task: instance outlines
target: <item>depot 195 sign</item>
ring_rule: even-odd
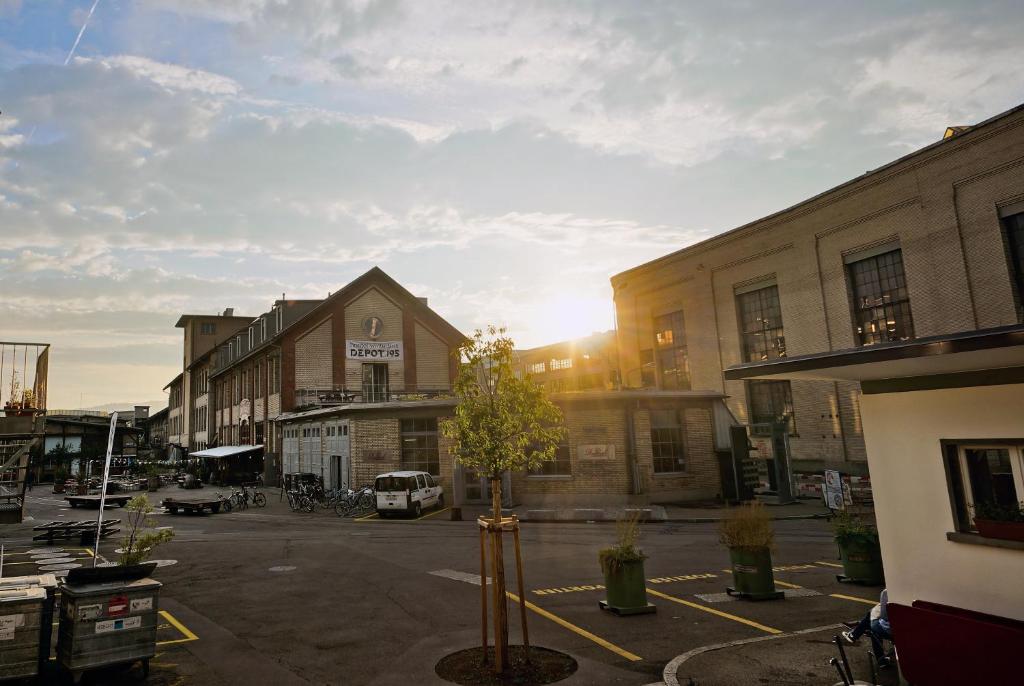
[[[361,360],[398,361],[403,360],[403,345],[401,341],[369,341],[347,340],[346,345],[346,359]]]

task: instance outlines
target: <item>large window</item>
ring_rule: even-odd
[[[388,365],[385,363],[364,363],[362,366],[362,394],[363,402],[386,402],[388,399]]]
[[[666,389],[690,389],[690,376],[685,335],[685,324],[682,310],[654,318],[654,327],[657,350],[656,357],[661,376],[661,388]]]
[[[654,351],[651,349],[645,349],[640,351],[640,375],[641,387],[646,388],[653,388],[656,384],[656,376],[654,356]]]
[[[945,444],[947,473],[957,521],[957,528],[962,531],[974,530],[974,517],[989,518],[993,509],[1015,510],[1024,499],[1024,444],[995,444],[988,445],[968,444],[963,445]]]
[[[785,420],[790,434],[795,434],[795,422],[790,381],[773,381],[753,380],[747,382],[752,433],[756,435],[771,435],[771,425],[777,421]]]
[[[531,475],[544,476],[566,476],[571,475],[571,464],[570,449],[567,442],[567,438],[563,438],[562,442],[557,446],[553,460],[544,462],[541,466],[531,471]]]
[[[568,369],[572,367],[572,358],[563,358],[561,359],[552,359],[550,362],[550,366],[551,370]]]
[[[281,380],[280,357],[274,357],[270,359],[270,368],[271,394],[279,393],[281,388]]]
[[[200,335],[214,335],[216,332],[216,323],[201,323],[200,328]]]
[[[653,469],[655,473],[663,473],[682,472],[685,468],[685,456],[684,429],[682,423],[681,413],[676,410],[651,410],[651,437],[653,457]]]
[[[416,471],[424,471],[434,475],[440,475],[438,447],[438,430],[436,418],[425,418],[421,419],[401,419],[401,463],[402,469]]]
[[[909,293],[907,288],[901,250],[896,249],[847,264],[852,288],[855,332],[861,345],[903,340],[913,338],[914,332],[910,306]]]
[[[742,343],[743,362],[755,362],[778,358],[786,356],[785,341],[777,285],[772,285],[755,290],[736,295]]]
[[[1018,319],[1024,322],[1024,212],[1002,218],[1006,236],[1011,275],[1014,285]]]

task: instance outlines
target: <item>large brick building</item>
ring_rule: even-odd
[[[377,267],[372,269],[323,300],[280,300],[213,352],[208,368],[209,405],[213,408],[210,426],[219,446],[263,445],[266,453],[265,474],[272,481],[281,473],[310,470],[310,462],[300,463],[299,441],[304,441],[308,452],[314,440],[321,448],[319,465],[328,484],[341,483],[341,471],[349,466],[327,458],[342,455],[334,443],[356,439],[345,426],[305,427],[305,435],[284,434],[284,425],[276,420],[283,415],[355,405],[363,410],[450,395],[456,364],[452,353],[464,337],[455,328]],[[402,412],[388,409],[393,422]],[[370,423],[363,430],[378,433]]]
[[[1024,288],[1024,105],[973,126],[950,129],[940,141],[779,212],[613,276],[621,372],[624,386],[725,392],[729,408],[739,421],[748,425],[762,456],[770,456],[770,441],[760,440],[775,419],[788,421],[794,467],[811,471],[828,465],[852,473],[866,473],[866,457],[859,412],[859,385],[847,381],[725,381],[722,370],[740,363],[1020,323]]]
[[[516,351],[517,372],[530,375],[550,393],[596,390],[607,390],[618,388],[618,359],[615,331],[605,331],[584,337]]]

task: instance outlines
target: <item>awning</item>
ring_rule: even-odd
[[[258,445],[247,445],[225,446],[216,447],[190,453],[188,457],[221,458],[234,456],[256,451],[262,451],[264,445],[260,444]]]
[[[726,380],[773,379],[859,381],[864,393],[1015,383],[1024,383],[1024,324],[957,333],[893,343],[886,343],[839,351],[835,351],[742,364],[728,368],[724,373]]]

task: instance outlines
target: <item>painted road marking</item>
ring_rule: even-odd
[[[450,569],[443,569],[427,572],[432,575],[473,584],[480,587],[481,580],[479,574],[468,573]],[[487,583],[492,583],[491,578],[488,576]]]
[[[652,578],[647,580],[650,583],[658,584],[663,583],[677,582],[713,578],[717,578],[719,575],[712,573],[699,573],[695,574],[676,576]]]
[[[870,605],[873,606],[877,604],[877,601],[858,597],[841,594],[830,594],[830,597],[852,601]]]
[[[449,506],[441,509],[432,511],[417,518],[411,519],[388,520],[402,523],[410,523],[417,522],[424,519],[438,515],[451,509]],[[379,513],[374,513],[368,515],[354,518],[354,521],[365,521],[375,519],[382,521],[384,520],[379,517]]]
[[[506,592],[507,597],[517,603],[524,602],[525,607],[538,614],[573,632],[630,661],[641,661],[643,658],[581,628],[528,601],[522,601],[517,595],[510,592]]]
[[[565,628],[630,661],[641,661],[643,658],[575,625],[560,617],[530,602],[522,599],[516,594],[506,591],[506,597],[517,603],[522,603],[526,608],[543,617]],[[455,570],[435,570],[432,574],[480,586],[480,575],[459,572]]]
[[[157,645],[168,645],[188,642],[198,640],[197,636],[172,615],[168,612],[164,610],[159,610],[158,613],[162,616],[176,629],[185,637],[183,638],[157,642]]]
[[[568,587],[541,589],[535,589],[530,591],[536,595],[546,595],[568,593],[587,591],[603,590],[606,586],[599,584],[594,585],[584,585]]]
[[[782,633],[780,630],[761,624],[745,618],[734,615],[709,607],[695,603],[660,592],[653,589],[647,588],[647,593],[688,607],[706,612],[753,627],[770,634]]]
[[[827,566],[837,568],[842,568],[842,566],[843,565],[830,562],[822,561],[818,561],[814,564]]]
[[[800,589],[804,587],[798,585],[776,579],[774,581],[775,585],[780,585],[789,588],[796,589]]]

